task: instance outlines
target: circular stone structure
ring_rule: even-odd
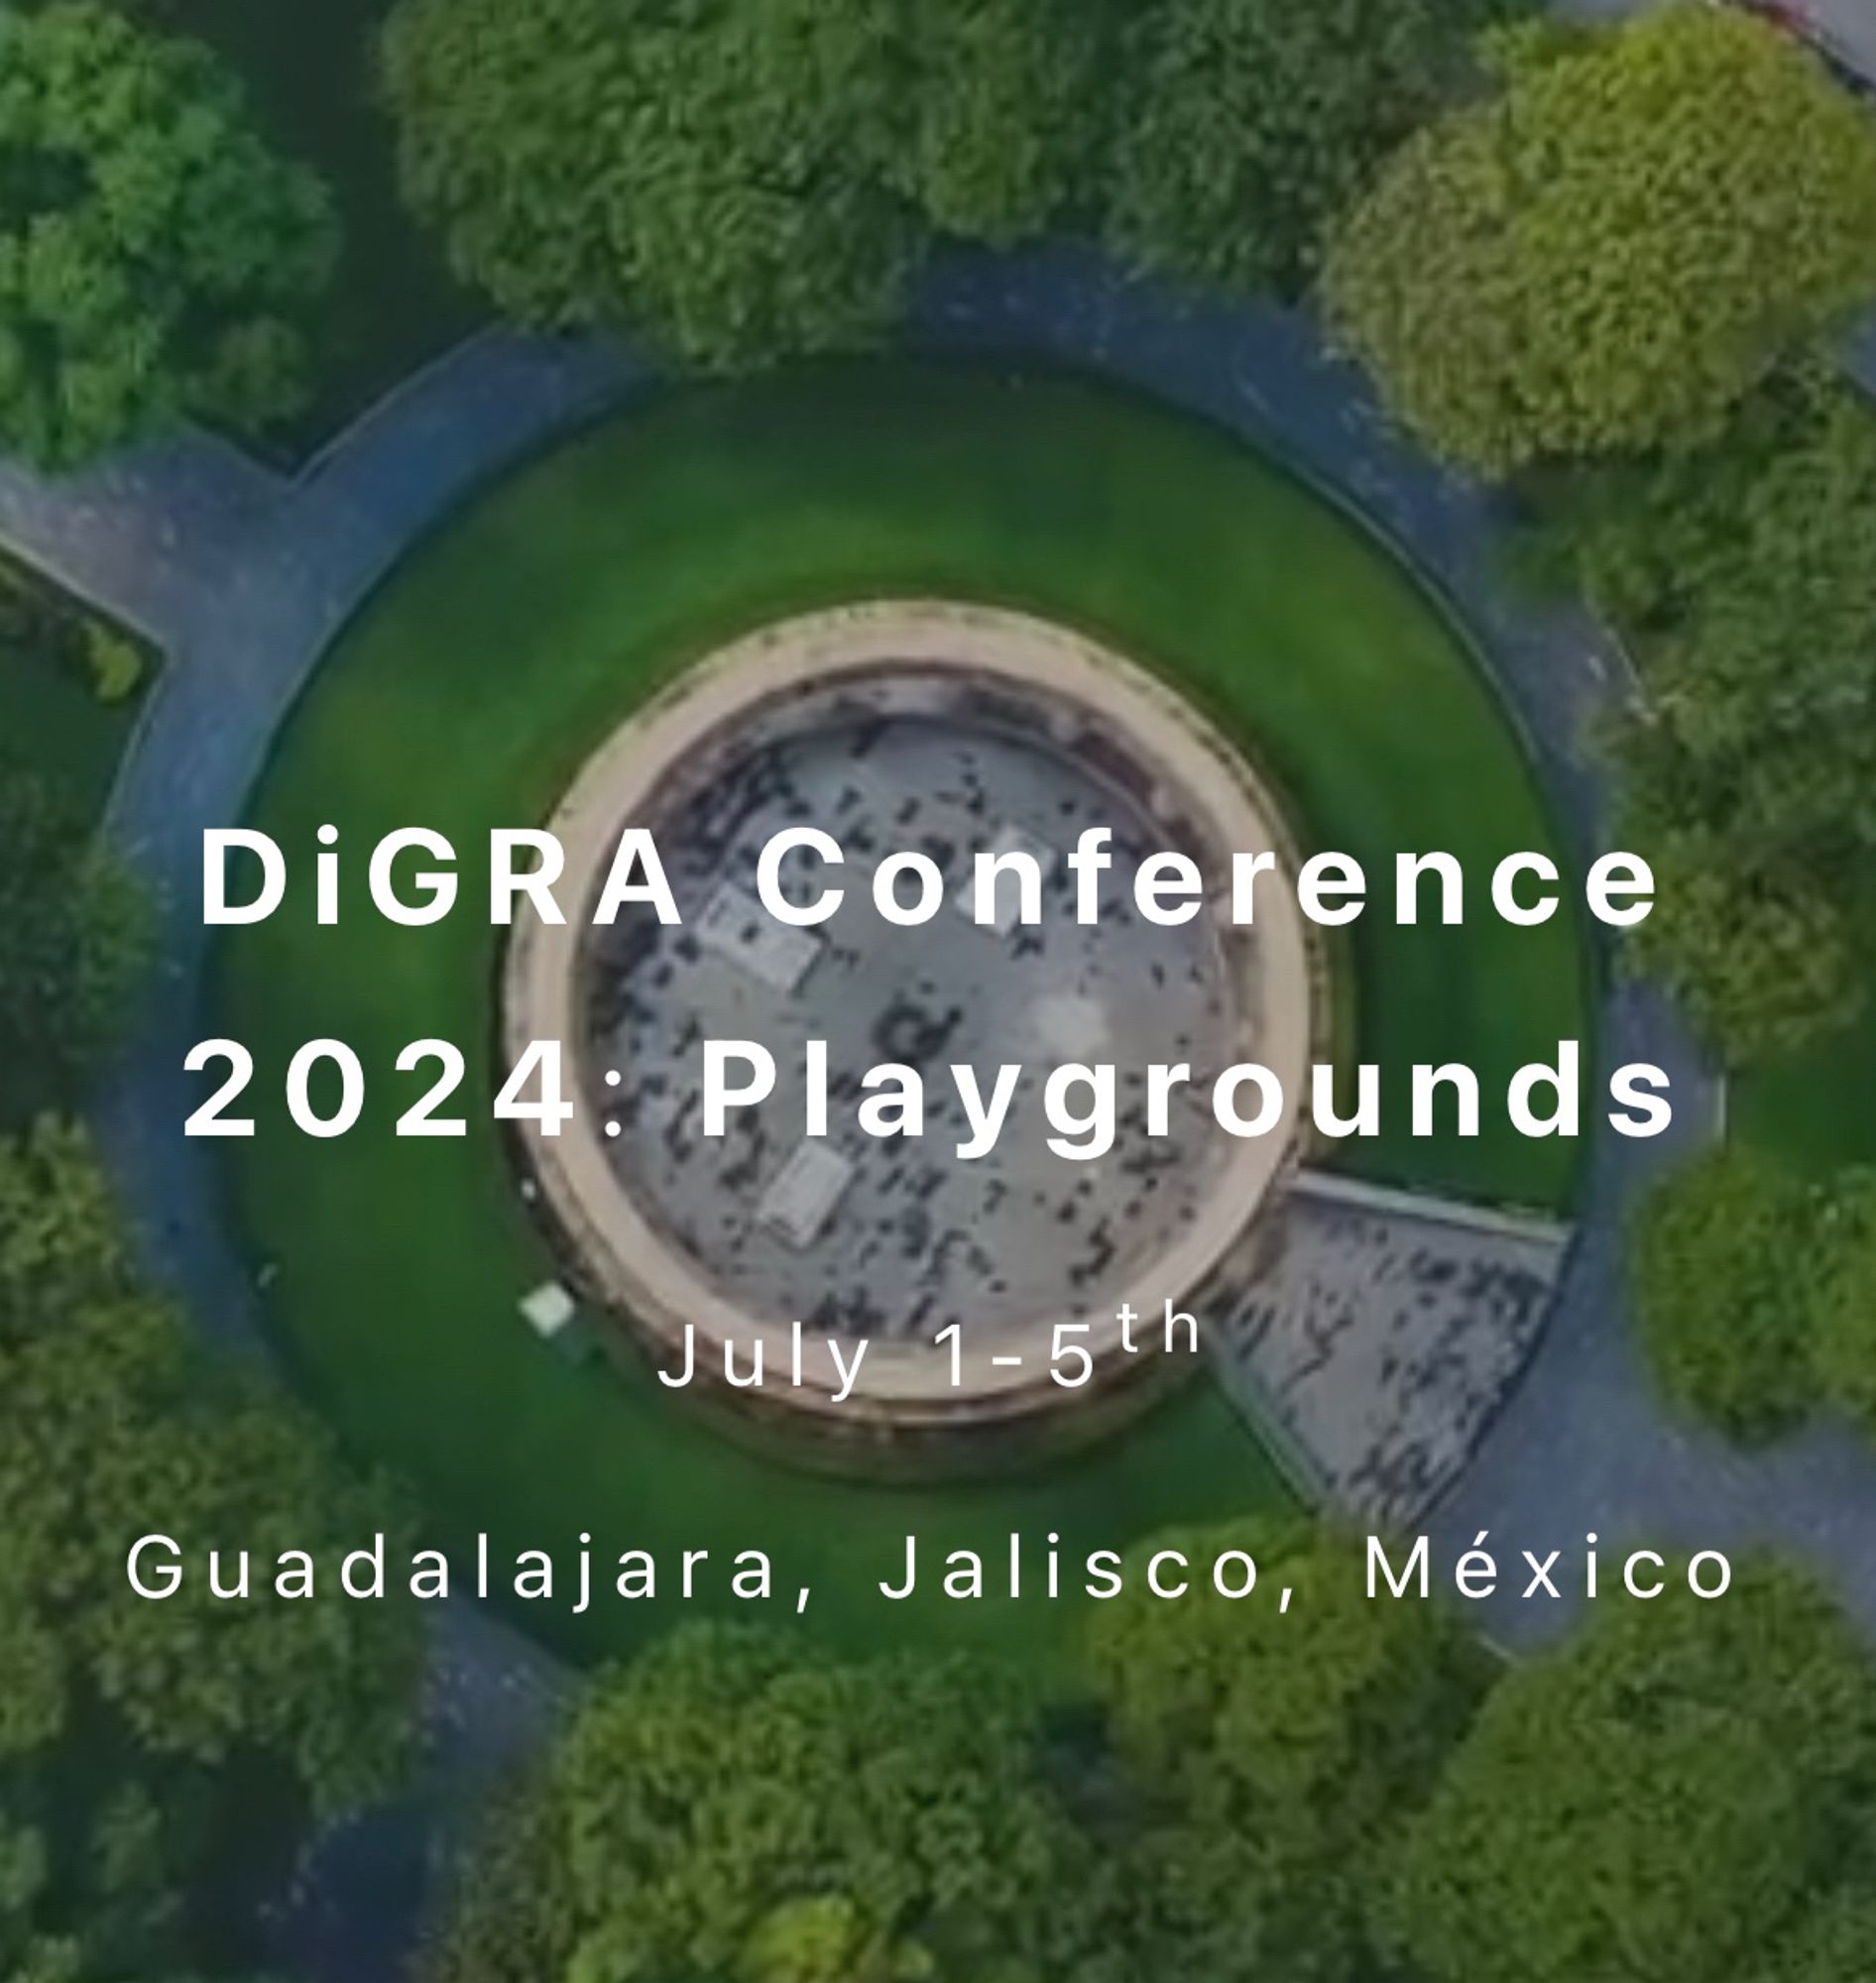
[[[1208,722],[1154,676],[1093,640],[1026,615],[940,600],[875,601],[773,624],[709,656],[627,722],[588,762],[550,822],[565,855],[565,926],[520,922],[506,958],[504,1029],[510,1066],[534,1039],[569,1044],[580,1106],[558,1137],[526,1129],[521,1144],[582,1283],[674,1368],[694,1341],[696,1377],[758,1415],[813,1421],[873,1446],[1049,1417],[1096,1429],[1167,1369],[1160,1319],[1237,1250],[1300,1148],[1302,1094],[1327,1000],[1321,963],[1285,873],[1260,885],[1255,928],[1233,928],[1226,911],[1233,851],[1268,851],[1293,870],[1289,837],[1264,785]],[[1116,1067],[1116,1140],[1100,1160],[1074,1162],[1049,1149],[1042,1090],[1058,1065],[1107,1062]],[[776,1063],[774,1091],[710,1139],[701,1130],[704,1042],[760,1042]],[[791,900],[842,887],[841,909],[815,928],[784,927],[756,898],[759,851],[780,830],[806,825],[836,840],[843,866],[790,854],[778,877]],[[596,926],[594,907],[626,828],[651,832],[683,922],[667,929],[642,904]],[[1212,1119],[1209,1085],[1222,1069],[1250,1060],[1283,1082],[1285,1114],[1269,1135],[1233,1139]],[[1178,928],[1144,923],[1133,904],[1139,866],[1163,850],[1191,855],[1210,891],[1199,916]],[[947,899],[930,921],[908,928],[879,916],[871,881],[879,861],[913,849],[944,874]],[[926,1096],[922,1137],[868,1135],[858,1121],[867,1071],[883,1063],[917,1070]],[[972,919],[974,856],[1030,852],[1046,875],[1041,923],[1020,924],[1014,880],[1001,882],[997,927]],[[962,1160],[970,1134],[952,1068],[973,1067],[987,1099],[1005,1064],[1023,1070],[994,1150]],[[1091,825],[1114,832],[1098,921],[1080,925],[1065,856]],[[1146,1067],[1186,1062],[1192,1085],[1172,1092],[1170,1136],[1146,1135]],[[808,1043],[826,1042],[827,1134],[805,1135]],[[1050,1375],[1059,1345],[1086,1346],[1093,1377],[1072,1389]],[[745,1377],[762,1341],[762,1388],[724,1386],[724,1342]],[[1129,1352],[1117,1317],[1124,1306],[1141,1318]],[[862,1340],[867,1351],[849,1396],[838,1395]]]

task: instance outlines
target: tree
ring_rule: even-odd
[[[1661,886],[1656,910],[1636,936],[1640,957],[1680,992],[1710,1041],[1734,1063],[1801,1044],[1848,1018],[1862,1001],[1870,964],[1862,932],[1870,858],[1876,843],[1876,416],[1860,397],[1835,383],[1802,375],[1780,379],[1745,403],[1714,443],[1677,455],[1576,472],[1544,489],[1549,533],[1598,610],[1618,627],[1643,678],[1644,703],[1615,726],[1611,747],[1624,786],[1624,839],[1653,861]]]
[[[59,1639],[38,1612],[31,1584],[16,1551],[0,1549],[0,1768],[46,1747],[58,1739],[66,1724],[67,1679]],[[0,1877],[0,1890],[10,1884]]]
[[[1003,246],[1040,231],[1073,199],[1092,163],[1104,120],[1104,68],[1110,37],[1107,0],[899,0],[898,28],[901,113],[908,128],[890,142],[883,165],[888,180],[934,229],[944,233]]]
[[[1876,124],[1807,51],[1741,11],[1682,2],[1594,37],[1513,36],[1503,44],[1504,86],[1492,100],[1455,112],[1410,141],[1339,233],[1324,270],[1330,315],[1347,346],[1375,371],[1393,408],[1441,452],[1493,476],[1539,459],[1630,452],[1707,439],[1740,399],[1791,354],[1821,339],[1876,292]]]
[[[65,1665],[143,1757],[209,1766],[262,1757],[324,1810],[354,1806],[394,1782],[413,1735],[410,1713],[422,1669],[422,1632],[410,1601],[353,1604],[335,1590],[337,1555],[384,1530],[392,1552],[409,1546],[409,1516],[381,1484],[349,1475],[322,1435],[285,1404],[202,1368],[175,1314],[139,1285],[107,1188],[80,1132],[50,1121],[0,1149],[0,1531],[11,1539],[23,1587],[59,1638]],[[131,1544],[156,1525],[200,1562],[210,1546],[231,1553],[245,1542],[269,1570],[279,1549],[304,1548],[324,1565],[320,1596],[279,1600],[262,1588],[247,1602],[217,1602],[197,1580],[166,1601],[129,1600],[123,1576]]]
[[[1819,1221],[1813,1193],[1779,1164],[1730,1143],[1658,1183],[1639,1211],[1630,1250],[1630,1269],[1642,1338],[1658,1380],[1670,1397],[1738,1439],[1759,1441],[1788,1430],[1805,1416],[1818,1392],[1812,1343],[1814,1251]]]
[[[1042,224],[1064,196],[1089,132],[1091,55],[1067,0],[704,0],[676,9],[659,0],[550,0],[522,9],[505,0],[405,0],[387,25],[383,62],[400,126],[403,184],[412,206],[444,231],[453,267],[519,318],[555,328],[611,325],[642,329],[692,363],[735,370],[786,355],[866,345],[889,324],[934,227],[1005,240]]]
[[[383,1533],[389,1561],[406,1560],[416,1545],[410,1514],[382,1480],[350,1473],[313,1423],[248,1384],[199,1381],[188,1403],[107,1450],[85,1499],[99,1552],[112,1562],[113,1586],[84,1593],[72,1618],[92,1683],[146,1752],[219,1767],[257,1753],[285,1769],[322,1814],[358,1809],[397,1785],[414,1742],[412,1707],[423,1672],[423,1642],[413,1606],[393,1591],[386,1601],[352,1602],[337,1591],[341,1558]],[[152,1509],[194,1566],[234,1537],[253,1554],[254,1593],[244,1602],[217,1601],[196,1575],[173,1598],[131,1605],[122,1601],[123,1565],[136,1538],[150,1530]],[[317,1565],[318,1597],[275,1598],[267,1581],[278,1554],[303,1550]]]
[[[204,47],[146,33],[109,8],[75,3],[0,15],[0,439],[42,467],[62,468],[190,414],[244,425],[275,418],[295,407],[303,393],[306,349],[295,323],[329,279],[337,244],[330,200],[312,174],[275,158],[249,123],[240,88]]]
[[[1140,1555],[1171,1547],[1198,1563],[1236,1548],[1257,1564],[1261,1596],[1229,1601],[1208,1590],[1172,1604],[1145,1595],[1144,1563],[1133,1564],[1127,1594],[1103,1607],[1090,1626],[1089,1667],[1126,1789],[1130,1815],[1120,1821],[1126,1891],[1138,1911],[1132,1930],[1156,1977],[1220,1983],[1278,1974],[1297,1981],[1361,1975],[1361,1869],[1399,1812],[1424,1799],[1474,1708],[1487,1670],[1466,1633],[1441,1610],[1417,1605],[1376,1608],[1364,1595],[1362,1554],[1348,1541],[1301,1522],[1251,1523],[1202,1534],[1178,1533],[1148,1543]],[[1275,1592],[1287,1586],[1294,1601],[1279,1615]]]
[[[865,1977],[1097,1976],[1101,1910],[1083,1878],[1073,1830],[1041,1780],[1032,1711],[996,1676],[953,1661],[902,1658],[856,1666],[807,1657],[776,1637],[704,1628],[680,1633],[598,1687],[518,1812],[508,1811],[465,1882],[465,1906],[441,1944],[431,1974],[458,1983],[720,1976],[764,1983],[844,1983]]]
[[[1867,1983],[1876,1972],[1876,1864],[1866,1850],[1824,1894],[1799,1911],[1798,1919],[1742,1979],[1740,1983]]]
[[[1855,921],[1856,873],[1840,851],[1742,846],[1727,829],[1661,822],[1664,797],[1644,784],[1625,810],[1622,843],[1648,859],[1657,881],[1658,901],[1632,940],[1636,960],[1675,993],[1703,1037],[1727,1064],[1740,1066],[1795,1050],[1849,1023],[1865,1000],[1868,962]]]
[[[1612,1976],[1690,1983],[1747,1974],[1868,1834],[1868,1802],[1876,1774],[1876,1687],[1856,1630],[1812,1581],[1793,1571],[1762,1563],[1741,1566],[1727,1597],[1703,1603],[1678,1582],[1652,1603],[1612,1598],[1566,1647],[1506,1672],[1423,1811],[1408,1819],[1376,1904],[1382,1938],[1427,1983],[1501,1983],[1510,1949],[1521,1983],[1573,1983]]]
[[[1148,265],[1230,288],[1292,292],[1313,276],[1325,230],[1355,202],[1389,153],[1448,100],[1468,75],[1470,39],[1485,20],[1504,10],[1497,0],[1335,0],[1302,8],[1279,0],[1165,0],[1138,11],[1122,62],[1109,230],[1119,246]]]
[[[62,1635],[48,1621],[19,1560],[10,1553],[0,1564],[6,1625],[0,1640],[0,1693],[9,1702],[0,1734],[0,1975],[17,1978],[71,1979],[124,1975],[176,1946],[179,1887],[201,1837],[192,1819],[193,1789],[173,1774],[160,1784],[143,1779],[108,1724],[91,1711]]]
[[[42,1107],[71,1099],[98,1058],[115,1040],[148,952],[148,918],[143,898],[128,871],[95,843],[88,825],[38,777],[0,768],[0,927],[8,932],[0,950],[0,1124],[23,1119]]]
[[[1748,402],[1712,444],[1677,457],[1587,477],[1571,510],[1585,586],[1597,606],[1630,636],[1648,689],[1649,724],[1724,786],[1724,798],[1700,812],[1701,820],[1722,812],[1749,836],[1781,847],[1830,834],[1860,846],[1876,841],[1876,590],[1867,581],[1876,553],[1876,415],[1861,396],[1837,383],[1802,376],[1778,381]]]

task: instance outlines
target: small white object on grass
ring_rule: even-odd
[[[533,1290],[520,1302],[521,1313],[537,1336],[550,1342],[560,1336],[577,1316],[577,1305],[568,1290],[559,1281],[547,1281]]]

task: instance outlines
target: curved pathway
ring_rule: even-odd
[[[11,472],[0,480],[0,537],[61,581],[131,620],[165,647],[168,661],[129,745],[107,812],[107,829],[157,889],[160,955],[140,1039],[95,1114],[103,1150],[139,1225],[152,1266],[217,1340],[241,1353],[265,1354],[249,1274],[228,1236],[211,1148],[181,1134],[198,1083],[182,1074],[182,1056],[200,1035],[207,935],[200,918],[200,833],[241,818],[282,720],[333,638],[400,557],[481,487],[623,399],[641,376],[618,352],[490,333],[415,377],[291,480],[267,474],[216,442],[199,437],[136,455],[95,476],[48,485]],[[398,1975],[451,1819],[474,1806],[474,1789],[536,1744],[564,1694],[564,1674],[525,1640],[465,1601],[446,1610],[434,1638],[424,1711],[431,1770],[408,1801],[331,1834],[277,1912],[272,1934],[294,1974],[368,1983]]]
[[[220,529],[176,542],[153,633],[169,657],[128,747],[107,811],[107,830],[156,888],[160,906],[160,969],[146,1025],[127,1066],[98,1110],[106,1150],[146,1233],[154,1267],[186,1295],[205,1328],[230,1341],[255,1340],[246,1273],[225,1235],[210,1152],[181,1133],[197,1082],[181,1073],[181,1057],[198,1036],[201,973],[209,939],[200,915],[200,846],[203,829],[240,820],[281,722],[331,641],[395,563],[456,507],[524,457],[580,425],[630,391],[636,374],[621,356],[592,347],[490,334],[468,342],[383,403],[291,481],[270,478],[252,490],[247,512],[223,505]],[[200,486],[217,445],[203,442],[165,451],[143,469],[143,510],[167,518],[182,484]],[[40,560],[85,592],[82,559]],[[67,493],[62,483],[48,493],[49,509]]]
[[[480,485],[631,394],[643,374],[616,352],[491,332],[417,377],[293,480],[272,475],[206,438],[137,454],[98,475],[53,486],[0,469],[0,541],[150,634],[170,654],[111,800],[108,829],[154,880],[163,901],[161,966],[146,1032],[99,1112],[102,1141],[162,1272],[224,1341],[259,1345],[247,1273],[226,1235],[212,1166],[179,1132],[188,1105],[179,1061],[198,1033],[206,937],[199,921],[199,832],[239,818],[281,721],[328,642],[402,554]],[[1598,846],[1607,792],[1586,744],[1589,715],[1628,679],[1619,654],[1583,615],[1539,610],[1510,592],[1497,566],[1505,521],[1490,496],[1442,471],[1388,430],[1358,376],[1326,356],[1309,322],[1278,310],[1201,302],[1119,276],[1094,255],[1062,247],[1016,258],[959,257],[935,273],[915,311],[912,341],[935,351],[1066,364],[1136,385],[1280,453],[1402,550],[1453,603],[1528,741],[1550,801],[1580,852]],[[1666,1423],[1630,1351],[1616,1269],[1621,1221],[1643,1176],[1716,1123],[1719,1092],[1670,1012],[1644,988],[1620,986],[1608,995],[1604,1047],[1613,1057],[1657,1060],[1673,1075],[1680,1113],[1675,1136],[1653,1145],[1599,1144],[1588,1165],[1583,1225],[1544,1342],[1520,1390],[1436,1522],[1440,1545],[1458,1551],[1484,1527],[1509,1551],[1565,1545],[1584,1532],[1695,1542],[1776,1541],[1816,1556],[1873,1627],[1876,1618],[1876,1454],[1848,1435],[1822,1429],[1753,1459]],[[554,1695],[554,1674],[498,1627],[463,1607],[443,1632],[430,1706],[442,1764],[472,1772],[533,1739]],[[306,1962],[355,1979],[387,1974],[410,1896],[375,1877],[360,1904],[386,1917],[385,1934],[309,1896],[291,1939]],[[1557,1622],[1512,1603],[1494,1621],[1512,1638]],[[351,1833],[333,1846],[383,1872],[386,1852]],[[421,1882],[420,1832],[399,1826],[411,1882]]]

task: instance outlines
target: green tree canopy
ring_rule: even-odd
[[[1495,99],[1453,113],[1409,142],[1338,235],[1324,274],[1332,319],[1346,344],[1375,371],[1390,402],[1435,447],[1461,463],[1496,475],[1537,459],[1630,452],[1711,436],[1727,411],[1783,359],[1828,332],[1876,292],[1876,121],[1792,40],[1738,10],[1683,2],[1594,36],[1514,38],[1507,46],[1505,85]]]
[[[1669,1395],[1737,1438],[1756,1441],[1786,1431],[1804,1417],[1817,1395],[1813,1356],[1814,1255],[1819,1213],[1812,1190],[1781,1166],[1740,1146],[1728,1144],[1660,1181],[1637,1215],[1629,1257],[1639,1324],[1656,1376]]]
[[[1876,412],[1850,389],[1813,376],[1781,378],[1746,402],[1713,443],[1666,457],[1580,471],[1542,491],[1552,529],[1595,607],[1620,630],[1640,671],[1645,696],[1611,739],[1624,789],[1623,839],[1653,860],[1659,884],[1657,908],[1637,934],[1639,956],[1679,992],[1716,1049],[1735,1063],[1802,1043],[1847,1018],[1864,998],[1870,963],[1862,933],[1876,828]]]
[[[1097,1977],[1098,1915],[1071,1828],[1041,1780],[1032,1714],[1001,1679],[963,1663],[904,1657],[856,1667],[805,1656],[784,1639],[706,1628],[678,1634],[597,1688],[520,1811],[504,1813],[465,1883],[465,1903],[431,1972],[450,1983],[621,1983],[692,1975],[774,1983],[845,1983],[858,1978]]]
[[[1103,74],[1112,0],[896,0],[893,12],[899,101],[883,168],[886,178],[933,229],[1003,246],[1040,231],[1072,200],[1104,127]]]
[[[1657,884],[1656,906],[1632,942],[1636,958],[1676,993],[1702,1036],[1728,1064],[1739,1066],[1794,1050],[1851,1021],[1867,998],[1868,955],[1856,917],[1857,869],[1842,853],[1823,849],[1741,847],[1731,832],[1675,815],[1688,789],[1684,765],[1665,765],[1630,743],[1621,754],[1634,784],[1623,811],[1620,840],[1650,860]],[[1701,808],[1708,802],[1697,795],[1687,802]]]
[[[239,86],[203,46],[149,34],[107,7],[73,3],[0,14],[0,442],[45,467],[64,467],[190,413],[248,427],[291,412],[302,394],[305,350],[296,322],[329,278],[337,244],[331,206],[316,177],[273,156],[248,120]]]
[[[723,369],[870,341],[896,313],[903,285],[934,228],[1005,240],[1042,224],[1065,196],[1090,130],[1092,54],[1079,11],[1054,0],[696,0],[677,8],[658,0],[404,0],[385,32],[385,71],[400,124],[404,186],[415,209],[444,230],[454,268],[522,319],[556,327],[608,325],[643,329],[689,361]]]
[[[355,1805],[394,1782],[412,1735],[410,1716],[421,1668],[422,1632],[411,1602],[350,1603],[335,1590],[338,1556],[384,1530],[393,1550],[410,1547],[408,1517],[395,1497],[343,1469],[322,1435],[285,1404],[204,1369],[175,1314],[139,1285],[108,1191],[81,1133],[48,1120],[23,1139],[0,1143],[0,1531],[10,1538],[17,1581],[59,1644],[63,1666],[139,1755],[212,1766],[265,1758],[323,1808]],[[175,1537],[195,1571],[176,1597],[152,1602],[130,1592],[124,1571],[132,1543],[152,1531]],[[247,1544],[261,1569],[250,1602],[221,1602],[207,1594],[200,1568],[210,1547],[232,1554]],[[326,1572],[321,1596],[277,1600],[267,1585],[276,1552],[291,1547],[311,1552]]]
[[[43,780],[0,763],[0,927],[7,933],[0,945],[0,1125],[23,1120],[43,1107],[71,1101],[100,1054],[114,1042],[148,953],[148,917],[142,895],[126,869],[95,843],[89,824]]]
[[[1126,1594],[1101,1607],[1090,1624],[1089,1669],[1126,1786],[1125,1815],[1116,1820],[1136,1938],[1157,1978],[1230,1983],[1280,1974],[1296,1983],[1360,1975],[1363,1868],[1399,1812],[1424,1798],[1472,1711],[1484,1681],[1484,1662],[1465,1631],[1442,1609],[1411,1603],[1376,1605],[1365,1596],[1363,1552],[1351,1542],[1303,1522],[1256,1522],[1156,1538],[1141,1555],[1170,1546],[1199,1564],[1230,1548],[1245,1552],[1259,1568],[1258,1593],[1230,1601],[1207,1589],[1172,1603],[1146,1595],[1143,1561],[1132,1564]],[[1280,1613],[1277,1592],[1288,1586],[1293,1602]]]
[[[1119,247],[1149,265],[1232,289],[1294,291],[1313,274],[1324,232],[1363,193],[1383,160],[1462,85],[1471,70],[1470,40],[1484,22],[1506,10],[1499,0],[1325,0],[1303,7],[1286,0],[1159,0],[1134,15],[1120,68],[1110,228]]]
[[[1678,1584],[1652,1603],[1612,1598],[1567,1647],[1507,1671],[1421,1815],[1410,1818],[1377,1910],[1385,1938],[1425,1983],[1503,1983],[1509,1949],[1522,1983],[1574,1983],[1618,1976],[1684,1983],[1746,1975],[1808,1908],[1821,1904],[1849,1850],[1868,1833],[1870,1792],[1876,1781],[1876,1684],[1856,1630],[1805,1575],[1766,1564],[1741,1566],[1727,1597],[1702,1603]]]
[[[1801,1908],[1789,1930],[1741,1977],[1741,1983],[1860,1983],[1871,1974],[1876,1953],[1876,1859],[1866,1850],[1858,1855],[1833,1887],[1814,1904]]]
[[[212,1855],[216,1790],[208,1774],[186,1764],[157,1763],[141,1754],[107,1713],[100,1713],[65,1633],[49,1622],[17,1561],[0,1562],[5,1624],[0,1636],[0,1695],[8,1702],[0,1729],[0,1974],[13,1983],[90,1983],[167,1970],[187,1942],[185,1894]]]

